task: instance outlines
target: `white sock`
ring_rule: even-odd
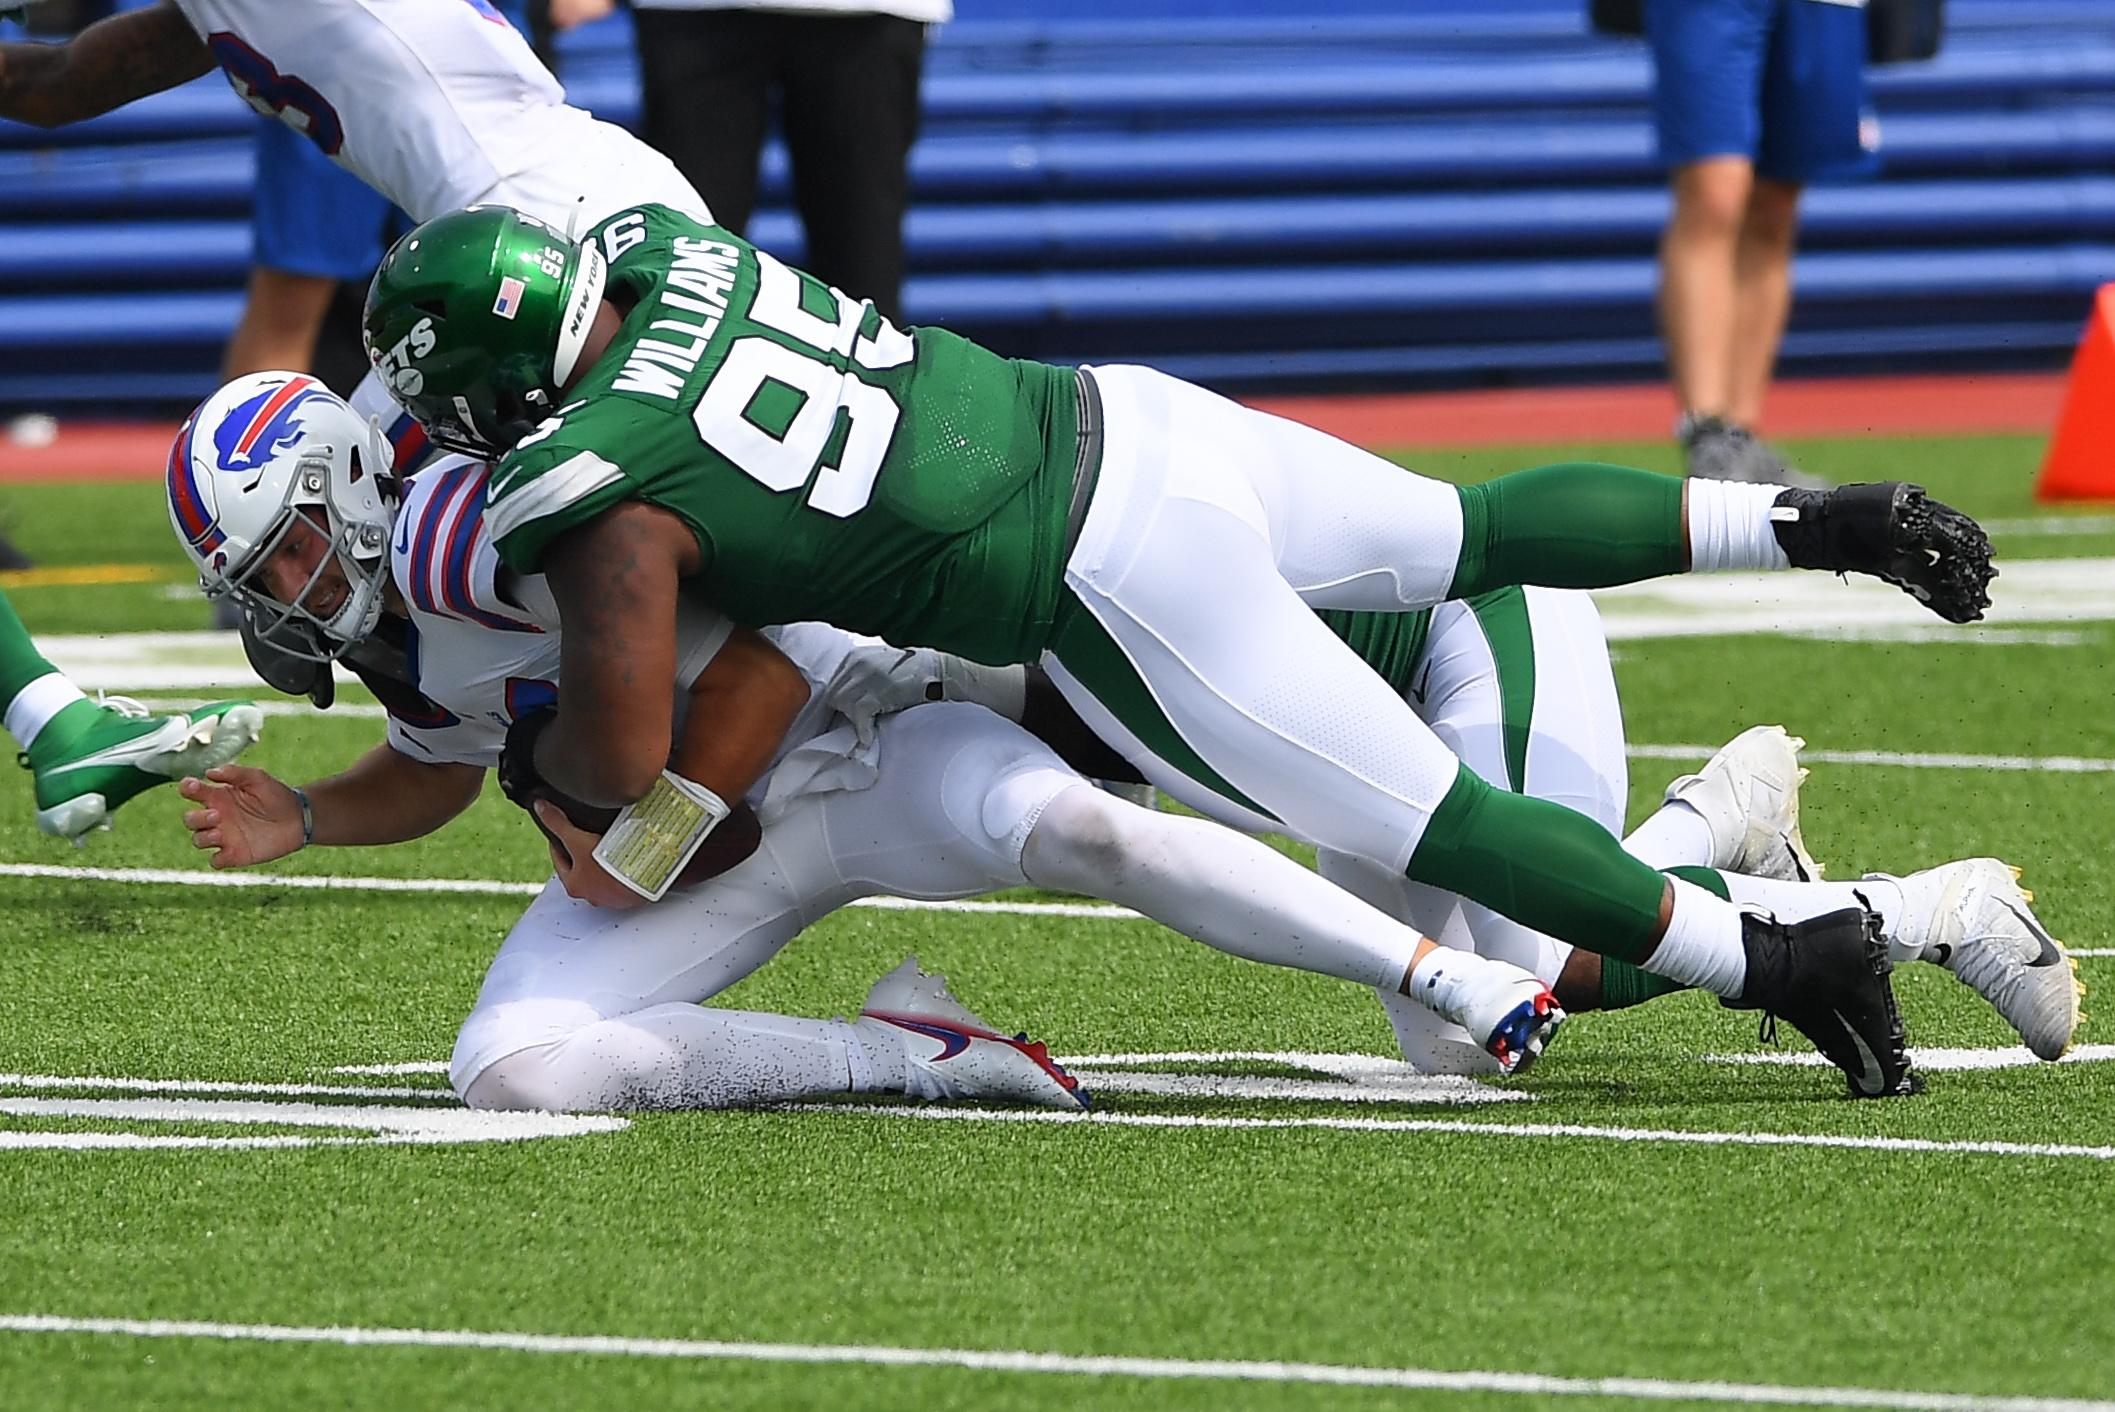
[[[1023,848],[1022,869],[1033,883],[1117,902],[1221,951],[1252,960],[1317,972],[1383,990],[1399,988],[1421,936],[1261,842],[1203,820],[1145,809],[1083,783],[1063,791],[1046,807]]]
[[[1641,964],[1641,968],[1725,998],[1737,997],[1746,986],[1746,961],[1741,939],[1741,912],[1735,905],[1679,878],[1669,878],[1675,894],[1671,921],[1656,950]]]
[[[50,720],[66,707],[86,697],[63,673],[54,671],[31,681],[5,706],[4,727],[24,751],[30,749],[36,737]]]
[[[1463,1004],[1465,989],[1473,984],[1490,981],[1493,968],[1501,966],[1514,977],[1520,974],[1516,968],[1450,946],[1436,945],[1413,968],[1402,993],[1445,1019],[1454,1020]]]
[[[1770,520],[1771,506],[1786,487],[1690,478],[1685,485],[1692,572],[1747,569],[1786,569],[1790,562],[1778,542]]]
[[[1851,882],[1798,883],[1756,878],[1732,873],[1721,873],[1735,902],[1758,905],[1771,912],[1781,922],[1803,921],[1854,906],[1879,913],[1892,960],[1897,963],[1924,958],[1922,942],[1913,938],[1897,939],[1907,909],[1903,889],[1893,880],[1874,879]]]
[[[1700,812],[1687,803],[1677,800],[1665,804],[1623,841],[1624,850],[1655,869],[1688,866],[1710,867],[1714,864],[1714,843],[1708,824]]]

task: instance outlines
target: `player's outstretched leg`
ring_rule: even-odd
[[[2018,870],[1992,857],[1958,861],[1898,878],[1883,874],[1868,874],[1867,883],[1892,883],[1902,891],[1902,911],[1890,929],[1890,948],[1896,960],[1922,959],[1942,966],[1993,1006],[2039,1059],[2056,1060],[2069,1048],[2081,1019],[2080,1002],[2085,992],[2074,961],[2030,909],[2032,895],[2018,885]]]
[[[129,697],[105,697],[98,701],[79,700],[61,710],[37,731],[21,758],[35,778],[36,826],[45,833],[79,842],[91,830],[108,827],[109,816],[129,799],[150,788],[227,763],[258,739],[263,713],[248,701],[217,702],[188,712],[157,716]]]
[[[200,773],[233,758],[256,739],[263,718],[257,708],[245,702],[222,703],[185,714],[154,717],[136,703],[119,698],[93,703],[40,653],[4,594],[0,594],[0,717],[25,754],[20,758],[35,776],[36,825],[45,833],[78,841],[88,830],[106,826],[109,814],[139,792],[188,773]]]
[[[1427,943],[1410,927],[1261,842],[1199,819],[1153,811],[1079,782],[1054,796],[1041,810],[1021,852],[1021,871],[1034,884],[1114,900],[1231,956],[1327,975],[1420,1003],[1447,1021],[1460,1024],[1502,1072],[1517,1072],[1536,1058],[1565,1019],[1548,988],[1528,970],[1502,961]]]
[[[910,1095],[931,1100],[977,1099],[1075,1111],[1090,1106],[1089,1094],[1050,1057],[1045,1046],[1021,1033],[1009,1038],[990,1026],[950,994],[945,977],[922,970],[913,955],[874,984],[855,1027],[886,1043],[890,1038],[903,1045],[911,1076]]]
[[[1731,1008],[1761,1010],[1789,1021],[1847,1076],[1852,1096],[1868,1098],[1916,1094],[1923,1082],[1910,1068],[1904,1029],[1889,980],[1890,963],[1878,916],[1856,907],[1799,922],[1784,923],[1747,913],[1743,938],[1748,950],[1748,979],[1742,994],[1723,1001]]]
[[[1691,479],[1676,482],[1624,467],[1581,463],[1526,470],[1462,489],[1462,552],[1449,596],[1460,597],[1513,583],[1593,588],[1676,572],[1794,568],[1870,574],[1901,588],[1953,623],[1978,620],[1989,605],[1988,584],[1996,576],[1989,539],[1971,517],[1929,497],[1921,486],[1898,483],[1850,485],[1823,491]]]
[[[1664,792],[1667,805],[1690,810],[1711,838],[1707,865],[1750,876],[1793,882],[1817,882],[1823,870],[1808,851],[1799,827],[1798,789],[1808,772],[1798,764],[1798,752],[1806,743],[1778,725],[1752,726],[1722,747],[1700,771],[1674,779]],[[1633,835],[1631,850],[1660,868],[1684,860],[1652,858],[1650,839]],[[1654,827],[1651,820],[1640,826],[1639,835]]]

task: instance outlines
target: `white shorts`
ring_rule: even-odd
[[[703,1002],[761,966],[807,925],[857,898],[881,893],[920,899],[953,899],[1028,884],[1019,861],[1028,836],[1053,797],[1081,780],[1052,751],[1013,723],[973,704],[936,703],[882,718],[877,726],[879,774],[868,788],[800,795],[766,827],[758,853],[720,877],[638,910],[604,910],[569,898],[554,877],[510,931],[458,1036],[450,1071],[456,1091],[463,1092],[485,1068],[510,1054],[561,1039],[584,1025],[666,1002]]]

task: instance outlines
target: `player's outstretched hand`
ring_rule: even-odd
[[[210,865],[217,869],[252,866],[291,854],[303,846],[301,808],[292,788],[262,769],[239,765],[225,765],[209,770],[204,778],[188,777],[179,782],[179,792],[199,807],[188,810],[182,820],[191,833],[194,847],[211,852]]]
[[[547,798],[537,798],[531,805],[532,812],[545,832],[555,870],[569,896],[602,908],[625,909],[646,905],[647,899],[613,879],[592,856],[601,836],[578,827],[556,803]]]

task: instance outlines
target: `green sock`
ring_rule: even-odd
[[[1463,765],[1454,784],[1428,824],[1407,869],[1408,877],[1459,893],[1522,924],[1603,955],[1638,961],[1655,934],[1666,881],[1663,875],[1624,851],[1618,840],[1588,817],[1547,801],[1496,790]]]
[[[1689,989],[1687,985],[1646,971],[1630,963],[1614,957],[1603,957],[1601,964],[1601,1009],[1614,1010],[1628,1008],[1666,994],[1676,993]]]
[[[1465,530],[1461,552],[1448,597],[1462,598],[1509,585],[1588,588],[1618,585],[1682,572],[1686,566],[1682,479],[1609,464],[1577,462],[1538,467],[1459,489]]]
[[[4,593],[0,591],[0,712],[30,683],[57,670],[39,652],[27,629],[21,622]]]

